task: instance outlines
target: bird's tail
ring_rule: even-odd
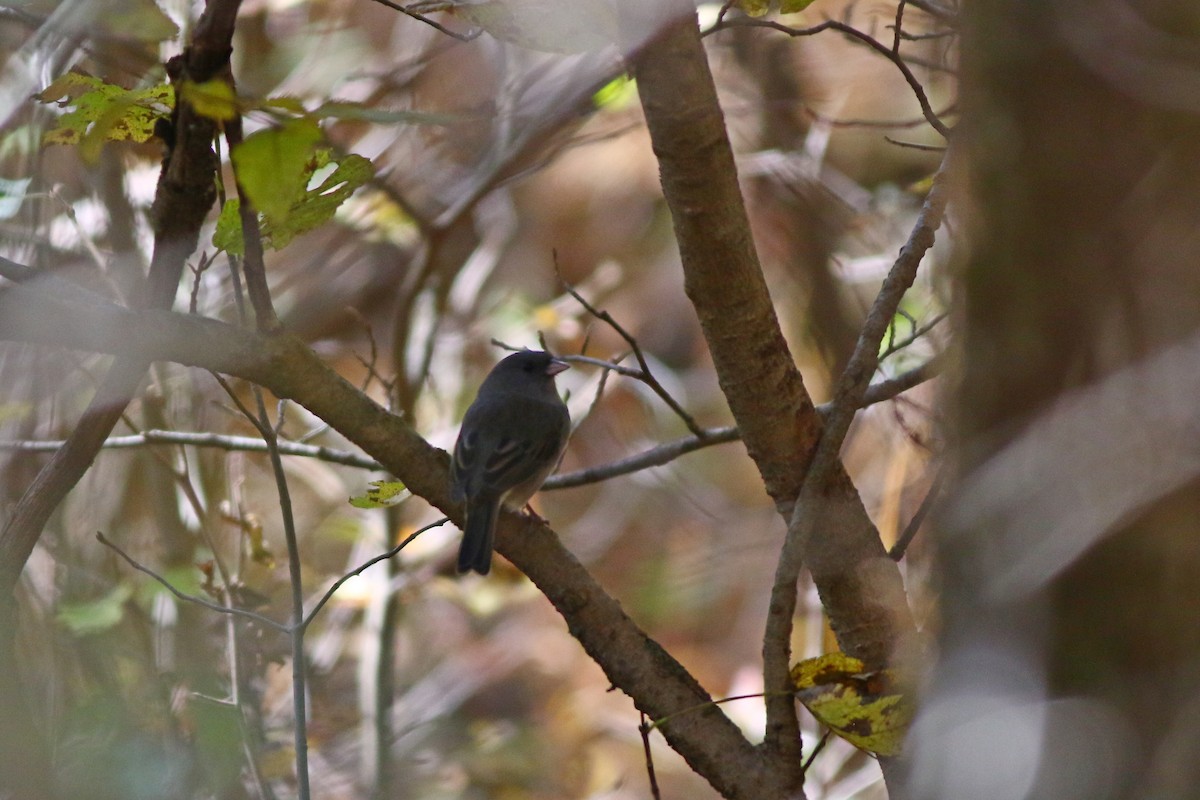
[[[494,536],[500,502],[494,500],[470,503],[458,558],[457,568],[460,574],[471,570],[485,576],[490,570],[494,545]]]

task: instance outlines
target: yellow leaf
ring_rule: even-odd
[[[892,756],[898,755],[913,712],[912,701],[898,690],[893,672],[889,670],[867,672],[862,661],[841,653],[831,653],[800,662],[791,669],[791,677],[797,698],[823,724],[858,748],[877,755]]]
[[[349,502],[354,507],[367,509],[388,507],[396,505],[407,497],[405,485],[400,481],[371,481],[371,488],[363,495],[350,498]]]
[[[242,527],[249,541],[251,550],[251,557],[254,562],[269,568],[273,567],[275,563],[274,556],[264,544],[263,529],[261,521],[255,513],[247,513],[241,521]]]

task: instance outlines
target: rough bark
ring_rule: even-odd
[[[672,5],[677,13],[633,59],[634,72],[680,249],[685,291],[693,304],[714,361],[720,385],[768,492],[787,521],[823,432],[822,424],[784,340],[753,242],[721,109],[689,3]],[[876,668],[889,664],[899,639],[913,629],[898,569],[890,560],[852,482],[838,463],[824,488],[819,530],[805,545],[805,559],[841,647]],[[778,693],[789,691],[786,663],[795,591],[786,600],[772,600],[768,627],[776,641],[765,642],[768,723],[766,751],[791,791],[800,792],[800,745],[793,700]]]

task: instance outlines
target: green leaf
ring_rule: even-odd
[[[208,788],[218,793],[233,783],[240,776],[243,760],[242,745],[243,739],[238,708],[231,704],[217,702],[205,697],[192,694],[187,704],[196,750]]]
[[[781,0],[780,7],[781,13],[787,14],[800,12],[812,5],[815,0]]]
[[[253,205],[270,222],[277,224],[284,220],[295,203],[299,201],[309,177],[308,163],[322,135],[316,122],[309,119],[297,119],[286,123],[279,127],[259,131],[248,137],[232,150],[232,158],[238,180]]]
[[[407,487],[400,481],[371,481],[371,488],[363,495],[350,498],[349,503],[356,508],[371,509],[389,507],[395,505],[406,497],[405,492]]]
[[[94,158],[105,141],[122,141],[145,142],[153,135],[156,121],[173,108],[174,98],[171,86],[163,84],[136,90],[128,90],[80,72],[69,72],[55,80],[44,90],[33,97],[40,102],[71,109],[58,118],[56,125],[42,134],[42,146],[60,144],[82,146],[85,158]]]
[[[240,204],[237,198],[228,200],[221,209],[212,238],[212,244],[217,249],[239,257],[244,256],[244,243],[240,213]]]
[[[853,745],[867,752],[883,756],[896,756],[900,754],[903,742],[914,713],[912,699],[903,693],[892,670],[867,672],[862,661],[835,651],[794,664],[790,673],[796,697],[818,720]]]
[[[179,564],[163,569],[161,575],[169,584],[185,594],[198,595],[202,593],[201,572],[194,564]],[[154,580],[138,582],[136,597],[137,602],[144,607],[148,606],[158,595],[169,594],[169,590],[159,582]]]
[[[214,79],[200,83],[186,81],[181,84],[181,96],[201,115],[217,121],[226,121],[236,118],[241,112],[232,86],[226,80]]]
[[[373,176],[373,167],[368,159],[352,153],[335,160],[327,149],[316,150],[305,166],[303,177],[306,185],[316,172],[333,164],[334,168],[314,187],[306,189],[282,218],[265,218],[260,222],[264,248],[279,250],[294,238],[325,223],[333,217],[338,207]],[[227,202],[220,213],[212,240],[213,246],[237,256],[244,255],[244,247],[238,201],[234,199]]]
[[[316,187],[307,191],[293,207],[285,220],[269,226],[263,233],[271,239],[271,246],[276,249],[284,247],[296,236],[313,229],[333,218],[337,209],[361,186],[370,180],[373,175],[373,167],[368,159],[355,154],[350,154],[335,162],[337,167]]]
[[[619,109],[630,106],[637,98],[636,84],[633,79],[625,75],[621,75],[606,84],[593,95],[593,103],[597,109],[609,107]]]
[[[84,636],[103,632],[117,625],[123,617],[125,603],[132,594],[132,587],[125,582],[117,586],[105,596],[95,600],[64,604],[60,609],[57,616],[58,622],[77,635]]]

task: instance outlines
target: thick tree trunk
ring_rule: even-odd
[[[1194,456],[1200,345],[1200,8],[1193,2],[976,1],[965,6],[962,140],[972,249],[962,276],[965,317],[962,385],[954,401],[958,487],[942,521],[945,572],[942,662],[913,739],[917,750],[913,783],[918,797],[1200,797],[1200,537],[1200,460]]]

